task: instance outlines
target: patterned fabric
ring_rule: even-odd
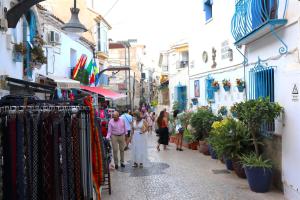
[[[39,200],[38,195],[38,173],[38,162],[39,157],[38,156],[39,152],[38,143],[39,142],[38,127],[39,117],[40,113],[34,113],[33,116],[33,120],[32,139],[32,200]]]
[[[62,185],[63,199],[69,199],[68,184],[68,172],[67,155],[67,143],[65,125],[65,121],[63,120],[60,121],[60,126],[61,142],[61,146],[62,164]],[[64,117],[61,117],[61,119],[64,119]]]
[[[18,200],[22,200],[25,199],[25,195],[24,190],[25,186],[24,181],[24,139],[24,121],[23,114],[19,114],[17,115],[16,132],[16,140],[17,150],[16,148],[17,154],[16,153],[17,158],[16,167],[17,177],[16,181],[17,191],[17,196]]]
[[[43,189],[42,196],[44,200],[50,200],[55,199],[55,190],[54,179],[55,175],[54,170],[54,143],[52,131],[51,120],[52,120],[48,113],[43,114],[42,131],[42,160],[42,168],[43,174],[42,172],[43,182],[42,180]]]
[[[80,163],[80,147],[79,128],[79,121],[77,117],[73,117],[72,122],[72,127],[73,151],[74,168],[74,172],[75,190],[75,196],[76,200],[81,200],[81,187],[80,170],[81,170]]]
[[[25,176],[24,180],[25,184],[25,195],[26,199],[31,199],[32,197],[32,145],[31,136],[32,136],[31,132],[33,124],[32,119],[32,118],[29,112],[26,112],[25,115],[25,131],[24,135],[25,145],[24,151],[25,155]]]
[[[69,199],[71,200],[75,200],[74,187],[74,170],[73,155],[72,144],[71,121],[71,116],[68,112],[65,116],[65,120],[66,136],[66,142],[67,154],[67,158],[68,176],[68,185]]]
[[[53,122],[52,126],[53,136],[53,151],[54,157],[53,155],[54,163],[53,161],[54,169],[54,178],[55,196],[57,198],[61,196],[61,181],[60,170],[61,172],[60,165],[60,161],[59,142],[59,117],[58,113],[52,113],[52,118]]]
[[[4,128],[3,130],[4,126],[4,123],[5,119],[1,117],[0,120],[0,158],[2,158],[3,154],[3,147],[2,149],[3,142]],[[0,164],[0,199],[3,199],[3,166],[1,161]]]

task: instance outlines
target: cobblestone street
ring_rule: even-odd
[[[169,145],[169,150],[157,152],[156,147],[156,138],[154,134],[148,138],[148,150],[151,163],[149,168],[137,169],[133,169],[129,163],[130,157],[130,151],[126,152],[125,158],[127,162],[125,169],[112,170],[112,193],[110,197],[107,191],[103,191],[103,199],[118,200],[179,200],[183,199],[196,200],[280,200],[284,199],[281,193],[273,190],[270,192],[262,194],[251,192],[248,186],[247,180],[238,178],[234,173],[227,171],[225,166],[220,161],[212,160],[209,156],[205,156],[198,152],[186,149],[182,152],[176,151],[174,144]]]

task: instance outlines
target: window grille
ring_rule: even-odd
[[[249,75],[249,98],[252,99],[265,98],[269,98],[270,102],[274,102],[274,67],[267,67],[263,65],[262,65],[259,60],[257,64],[253,69],[250,70]],[[275,121],[274,121],[270,123],[264,123],[261,128],[261,134],[265,136],[268,136],[275,132]]]

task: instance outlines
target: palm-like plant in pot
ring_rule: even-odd
[[[250,154],[246,154],[241,157],[246,173],[251,190],[257,192],[266,192],[269,190],[272,177],[272,165],[263,165],[260,163],[267,163],[267,160],[264,160],[261,155],[262,153],[260,149],[261,133],[263,130],[261,128],[263,124],[267,123],[271,123],[283,112],[283,108],[277,103],[270,102],[269,98],[260,98],[257,100],[251,100],[244,102],[239,103],[235,105],[235,110],[237,113],[237,118],[245,124],[248,130],[251,134],[252,141],[255,151]]]
[[[192,116],[190,122],[191,126],[193,127],[195,131],[195,135],[196,139],[200,141],[200,152],[201,152],[206,155],[209,155],[208,146],[206,142],[205,141],[207,138],[211,129],[212,124],[216,121],[220,120],[220,118],[214,115],[210,109],[204,108],[199,108]]]
[[[249,153],[249,152],[253,151],[252,143],[250,135],[246,128],[244,124],[238,121],[231,118],[226,118],[221,121],[213,123],[211,132],[210,133],[208,141],[216,152],[219,158],[223,158],[226,164],[228,170],[232,170],[234,169],[237,175],[242,178],[245,178],[245,173],[239,164],[238,158],[243,154]]]

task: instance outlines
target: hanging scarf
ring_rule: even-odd
[[[92,151],[92,166],[93,182],[95,186],[96,190],[97,198],[99,200],[101,199],[100,194],[100,187],[102,183],[104,178],[102,174],[103,174],[102,156],[101,151],[100,141],[98,132],[95,125],[94,113],[93,104],[92,106],[93,101],[92,96],[87,96],[84,101],[85,105],[89,107],[90,111],[90,126]]]

